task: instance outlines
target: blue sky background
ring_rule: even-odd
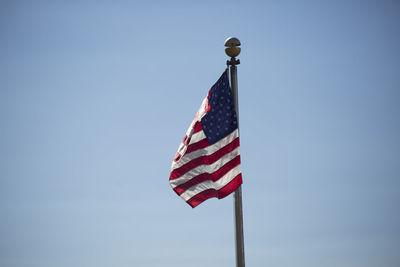
[[[397,1],[50,1],[0,1],[0,267],[181,266],[234,266],[233,201],[231,196],[222,200],[210,199],[193,210],[172,191],[168,183],[171,162],[181,140],[208,90],[225,69],[224,39],[236,35],[242,42],[241,64],[238,68],[242,165],[244,181],[243,192],[246,266],[362,267],[379,266],[396,267],[400,265],[400,52],[400,5]]]

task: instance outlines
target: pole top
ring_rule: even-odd
[[[223,44],[227,47],[240,46],[241,44],[238,38],[234,37],[230,37],[225,40],[225,44]]]
[[[226,47],[225,52],[230,58],[231,56],[231,60],[226,63],[229,65],[235,65],[240,64],[240,61],[235,59],[235,57],[239,55],[241,51],[241,48],[239,47],[241,44],[238,38],[234,37],[230,37],[225,40],[225,44],[224,44],[227,48]]]

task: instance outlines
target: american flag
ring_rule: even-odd
[[[238,124],[233,95],[229,85],[227,69],[215,84],[211,88],[207,96],[203,101],[181,144],[180,145],[172,164],[169,182],[174,191],[193,208],[209,198],[215,197],[220,199],[225,197],[237,189],[242,183],[240,159]]]

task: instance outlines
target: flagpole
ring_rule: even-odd
[[[241,186],[240,185],[234,193],[234,200],[235,222],[235,232],[236,254],[236,267],[245,267],[244,243],[243,224],[242,194]],[[226,54],[232,58],[226,62],[230,69],[230,81],[235,103],[236,115],[239,124],[238,99],[237,71],[236,65],[240,64],[240,60],[234,58],[239,55],[241,50],[239,46],[241,45],[240,41],[234,37],[229,37],[225,42],[226,49],[225,50]]]

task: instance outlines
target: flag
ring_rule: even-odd
[[[180,146],[172,163],[169,181],[171,186],[175,192],[193,208],[209,198],[215,197],[220,199],[225,197],[237,189],[242,183],[241,166],[239,144],[239,135],[238,124],[233,95],[229,83],[227,69],[215,84],[210,89],[207,96],[203,101]]]

